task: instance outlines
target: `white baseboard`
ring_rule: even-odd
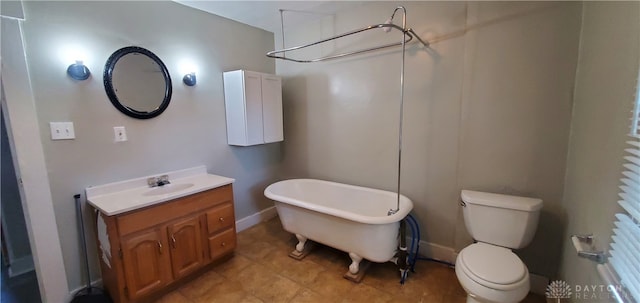
[[[8,273],[9,277],[14,277],[34,270],[34,264],[32,255],[28,255],[23,257],[12,260],[8,269]]]
[[[260,223],[268,220],[277,216],[277,212],[275,206],[272,206],[252,215],[243,218],[236,221],[236,232],[240,232]]]
[[[423,240],[420,240],[420,248],[418,254],[423,257],[431,258],[432,259],[449,263],[455,265],[455,261],[457,257],[457,252],[452,248],[444,246],[437,244],[427,242]],[[407,244],[409,247],[410,243],[410,239],[408,239]]]

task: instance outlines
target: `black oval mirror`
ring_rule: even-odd
[[[106,92],[112,104],[121,112],[131,117],[142,119],[148,119],[158,116],[168,107],[172,92],[172,83],[167,69],[163,62],[153,52],[140,47],[130,46],[119,49],[110,56],[106,63],[103,78]]]

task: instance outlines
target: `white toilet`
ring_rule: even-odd
[[[530,289],[528,268],[511,250],[524,247],[530,243],[537,227],[540,210],[543,201],[539,199],[463,190],[461,194],[464,219],[467,230],[476,242],[464,248],[457,256],[455,269],[457,278],[467,293],[467,303],[481,302],[504,303],[519,302],[525,298]]]

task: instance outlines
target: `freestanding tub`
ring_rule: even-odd
[[[352,274],[358,273],[360,260],[365,259],[380,263],[389,261],[394,257],[398,244],[399,223],[411,210],[413,205],[411,200],[401,194],[399,211],[388,216],[389,209],[396,209],[397,201],[397,194],[392,192],[326,181],[310,179],[292,179],[282,181],[269,185],[264,192],[265,196],[275,201],[276,208],[284,229],[295,234],[299,242],[296,246],[297,251],[302,252],[307,239],[315,241],[349,253],[352,260],[349,270]]]

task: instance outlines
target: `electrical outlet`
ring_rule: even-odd
[[[51,140],[70,140],[75,139],[75,135],[73,122],[50,122]]]
[[[126,130],[124,126],[113,127],[114,131],[114,141],[117,142],[122,142],[127,141],[127,139]]]

